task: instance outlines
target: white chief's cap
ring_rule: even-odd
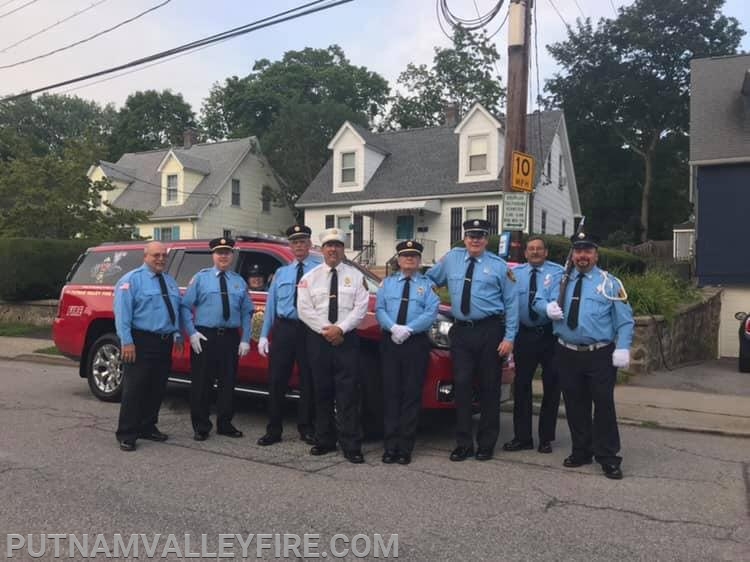
[[[320,240],[321,246],[327,243],[332,242],[338,242],[342,244],[346,243],[345,231],[341,229],[337,228],[331,228],[322,231],[319,236]]]

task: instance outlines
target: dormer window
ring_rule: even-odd
[[[347,152],[342,154],[341,161],[341,184],[352,183],[356,181],[356,152]]]
[[[167,202],[176,202],[178,199],[178,178],[177,174],[171,174],[167,176],[166,199]]]
[[[486,135],[469,138],[469,173],[482,173],[487,171],[488,149],[488,140]]]

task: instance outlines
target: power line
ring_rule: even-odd
[[[562,15],[554,3],[553,0],[548,0],[549,3],[557,14],[568,30],[571,30],[571,27]]]
[[[498,78],[498,80],[501,75],[496,59],[495,61],[493,61],[494,65]],[[476,0],[473,0],[473,2],[478,18],[481,18],[481,16]],[[504,19],[502,23],[501,21],[501,28],[503,24],[505,20]]]
[[[21,10],[26,7],[31,5],[37,2],[39,0],[30,0],[29,2],[0,15],[0,19],[1,19],[12,14]],[[10,3],[11,2],[7,2],[7,3],[2,5],[4,6]]]
[[[616,17],[618,13],[613,1],[614,0],[609,0],[614,13]]]
[[[65,46],[48,52],[43,54],[10,64],[0,66],[0,69],[6,69],[15,67],[53,55],[90,41],[100,36],[110,32],[136,20],[151,12],[161,8],[173,0],[164,0],[163,2],[136,15],[119,23],[114,26],[94,34],[88,37]]]
[[[52,89],[102,76],[141,65],[187,51],[191,51],[195,49],[255,31],[320,11],[354,1],[352,0],[340,0],[300,12],[302,8],[318,4],[327,0],[317,0],[306,4],[244,25],[236,28],[158,53],[120,65],[86,75],[53,84],[0,99],[0,101],[10,101]],[[284,17],[278,17],[292,12],[299,12],[294,14]]]
[[[0,9],[5,7],[6,6],[13,3],[17,1],[18,0],[9,0],[0,5]]]
[[[62,24],[92,9],[109,0],[99,0],[99,1],[62,19],[53,24],[25,37],[14,43],[0,50],[0,53],[5,53],[10,49],[17,46]]]
[[[579,0],[573,0],[581,15],[584,20],[585,20],[586,17],[578,1]]]

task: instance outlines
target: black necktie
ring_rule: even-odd
[[[329,297],[329,305],[328,320],[334,325],[338,319],[338,305],[337,301],[338,293],[338,283],[337,272],[334,267],[331,271],[331,277]]]
[[[409,301],[410,281],[410,277],[405,277],[404,282],[404,286],[400,305],[397,318],[396,323],[400,325],[406,325],[407,317],[407,313]]]
[[[171,322],[174,324],[176,319],[175,312],[170,299],[166,283],[161,273],[157,273],[156,276],[158,280],[160,287],[161,293],[167,308]]]
[[[575,285],[567,319],[567,325],[573,330],[577,328],[578,324],[579,311],[582,287],[583,274],[579,274]]]
[[[222,303],[222,308],[223,318],[226,322],[230,317],[230,313],[228,293],[225,272],[221,271],[219,274],[220,287]]]
[[[471,287],[475,262],[475,257],[469,257],[469,264],[466,271],[461,300],[461,313],[468,317],[470,312],[470,307]]]
[[[528,304],[529,316],[532,321],[536,321],[539,316],[537,312],[533,309],[533,304],[537,290],[537,275],[538,269],[534,267],[531,269],[531,273],[529,291],[529,299]]]
[[[304,266],[303,262],[298,262],[297,268],[295,287],[294,297],[293,301],[296,309],[297,303],[297,288],[296,288],[299,284],[304,274]]]

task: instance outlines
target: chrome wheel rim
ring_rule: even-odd
[[[121,384],[122,376],[119,347],[114,344],[109,343],[102,346],[97,350],[92,362],[92,367],[93,379],[96,386],[101,392],[109,394],[117,390]]]

